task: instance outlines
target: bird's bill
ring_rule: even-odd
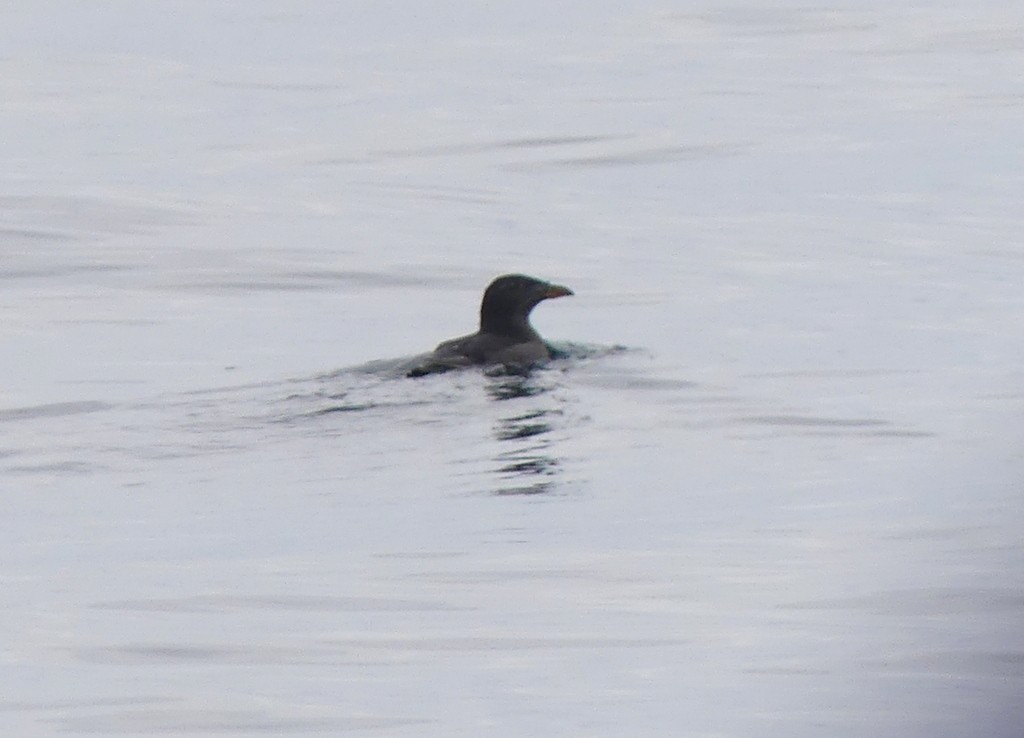
[[[565,286],[549,284],[544,294],[544,298],[548,299],[574,295],[573,291]]]

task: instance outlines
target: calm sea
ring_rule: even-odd
[[[0,14],[0,727],[3,735],[281,735],[830,738],[1024,736],[1024,288],[1024,7],[1018,2],[851,3],[571,2],[99,2],[5,2]],[[525,378],[469,371],[409,380],[395,375],[395,363],[473,329],[483,286],[503,272],[523,272],[571,286],[577,296],[539,306],[533,324],[568,355]]]

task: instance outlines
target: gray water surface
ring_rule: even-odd
[[[1024,9],[1012,2],[720,6],[696,2],[471,4],[322,3],[107,3],[10,3],[0,13],[0,336],[0,731],[5,735],[750,736],[1021,736],[1024,717],[1024,560],[1022,334],[1024,315]],[[567,355],[524,377],[465,371],[408,380],[395,368],[444,339],[472,331],[482,287],[503,272],[525,272],[571,286],[577,296],[537,307],[533,323]]]

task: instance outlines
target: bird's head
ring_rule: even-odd
[[[543,300],[574,295],[573,291],[566,287],[523,275],[514,274],[497,277],[487,288],[482,299],[480,314],[482,332],[507,332],[511,329],[529,328],[528,317],[533,308]]]

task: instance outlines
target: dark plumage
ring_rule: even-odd
[[[408,376],[418,376],[471,365],[492,365],[497,364],[526,367],[551,359],[551,350],[529,323],[529,314],[535,306],[545,299],[574,295],[568,288],[523,275],[504,275],[495,279],[485,291],[480,308],[480,328],[476,333],[443,342],[420,364],[408,372]]]

